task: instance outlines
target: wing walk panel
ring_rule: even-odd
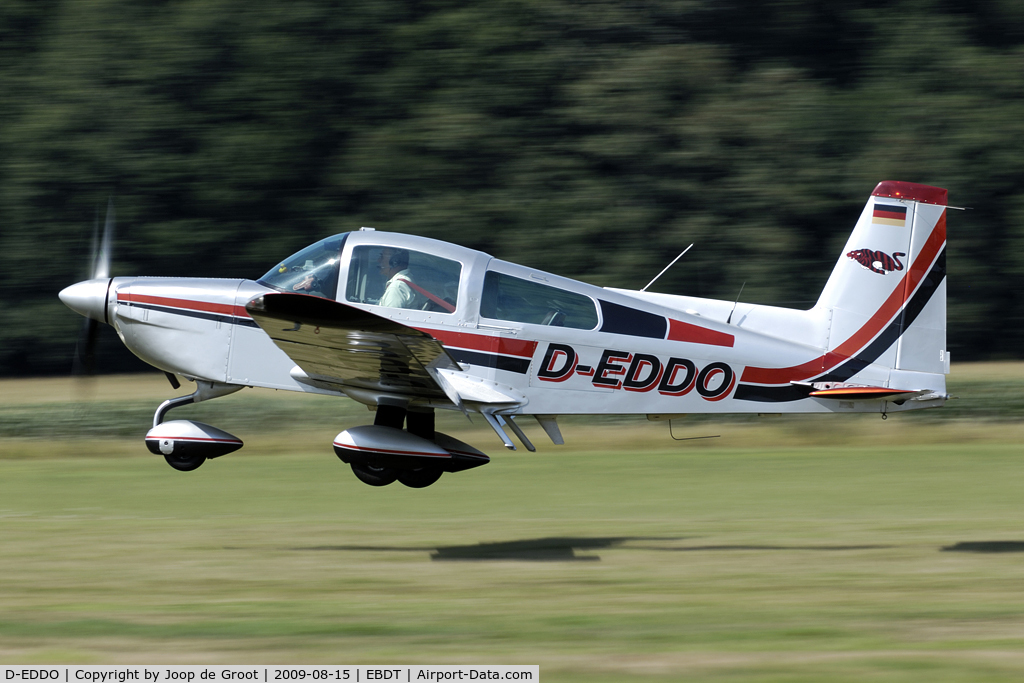
[[[446,399],[446,394],[428,372],[427,367],[459,369],[440,343],[428,334],[396,322],[338,302],[307,295],[281,293],[263,295],[246,305],[246,309],[255,321],[288,356],[311,378],[359,388],[433,399]]]

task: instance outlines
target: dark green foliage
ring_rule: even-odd
[[[1024,263],[1024,12],[1006,0],[966,4],[918,1],[767,2],[500,0],[493,2],[318,2],[59,0],[9,2],[0,8],[0,250],[8,266],[0,271],[0,375],[67,372],[80,320],[56,301],[56,292],[85,275],[92,224],[109,195],[115,196],[119,226],[114,274],[259,277],[271,264],[321,237],[365,225],[437,237],[489,251],[496,256],[605,285],[639,288],[691,241],[697,247],[656,285],[662,291],[732,299],[745,281],[743,300],[803,307],[813,304],[870,190],[883,178],[947,186],[953,204],[977,207],[950,219],[950,347],[956,359],[1018,357],[1024,337],[1024,304],[1019,293]],[[101,367],[129,368],[109,334]]]

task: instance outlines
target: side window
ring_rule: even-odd
[[[597,326],[598,318],[595,302],[588,297],[540,283],[511,276],[493,271],[487,271],[481,301],[481,316],[498,320],[590,330]]]
[[[353,249],[346,290],[346,301],[390,307],[429,311],[441,313],[453,313],[457,307],[459,283],[462,265],[458,262],[417,251],[379,246],[358,246]]]

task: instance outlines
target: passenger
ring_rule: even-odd
[[[388,307],[412,309],[422,307],[423,298],[415,291],[412,275],[408,269],[409,261],[409,251],[387,247],[383,247],[378,262],[379,271],[387,280],[384,292],[379,301],[379,305]]]

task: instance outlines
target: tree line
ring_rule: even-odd
[[[955,360],[1020,357],[1024,332],[1024,37],[1024,6],[1007,0],[960,3],[938,1],[674,0],[314,1],[194,0],[7,0],[0,9],[0,255],[0,375],[67,373],[81,321],[55,298],[61,288],[87,276],[91,231],[114,196],[118,227],[112,274],[258,277],[283,257],[320,238],[366,225],[453,241],[503,258],[601,285],[640,288],[687,244],[697,246],[656,284],[657,291],[735,299],[795,307],[812,306],[870,192],[880,179],[904,180],[947,187],[952,205],[973,207],[949,216],[949,347]],[[107,371],[139,368],[109,333],[100,366]]]

